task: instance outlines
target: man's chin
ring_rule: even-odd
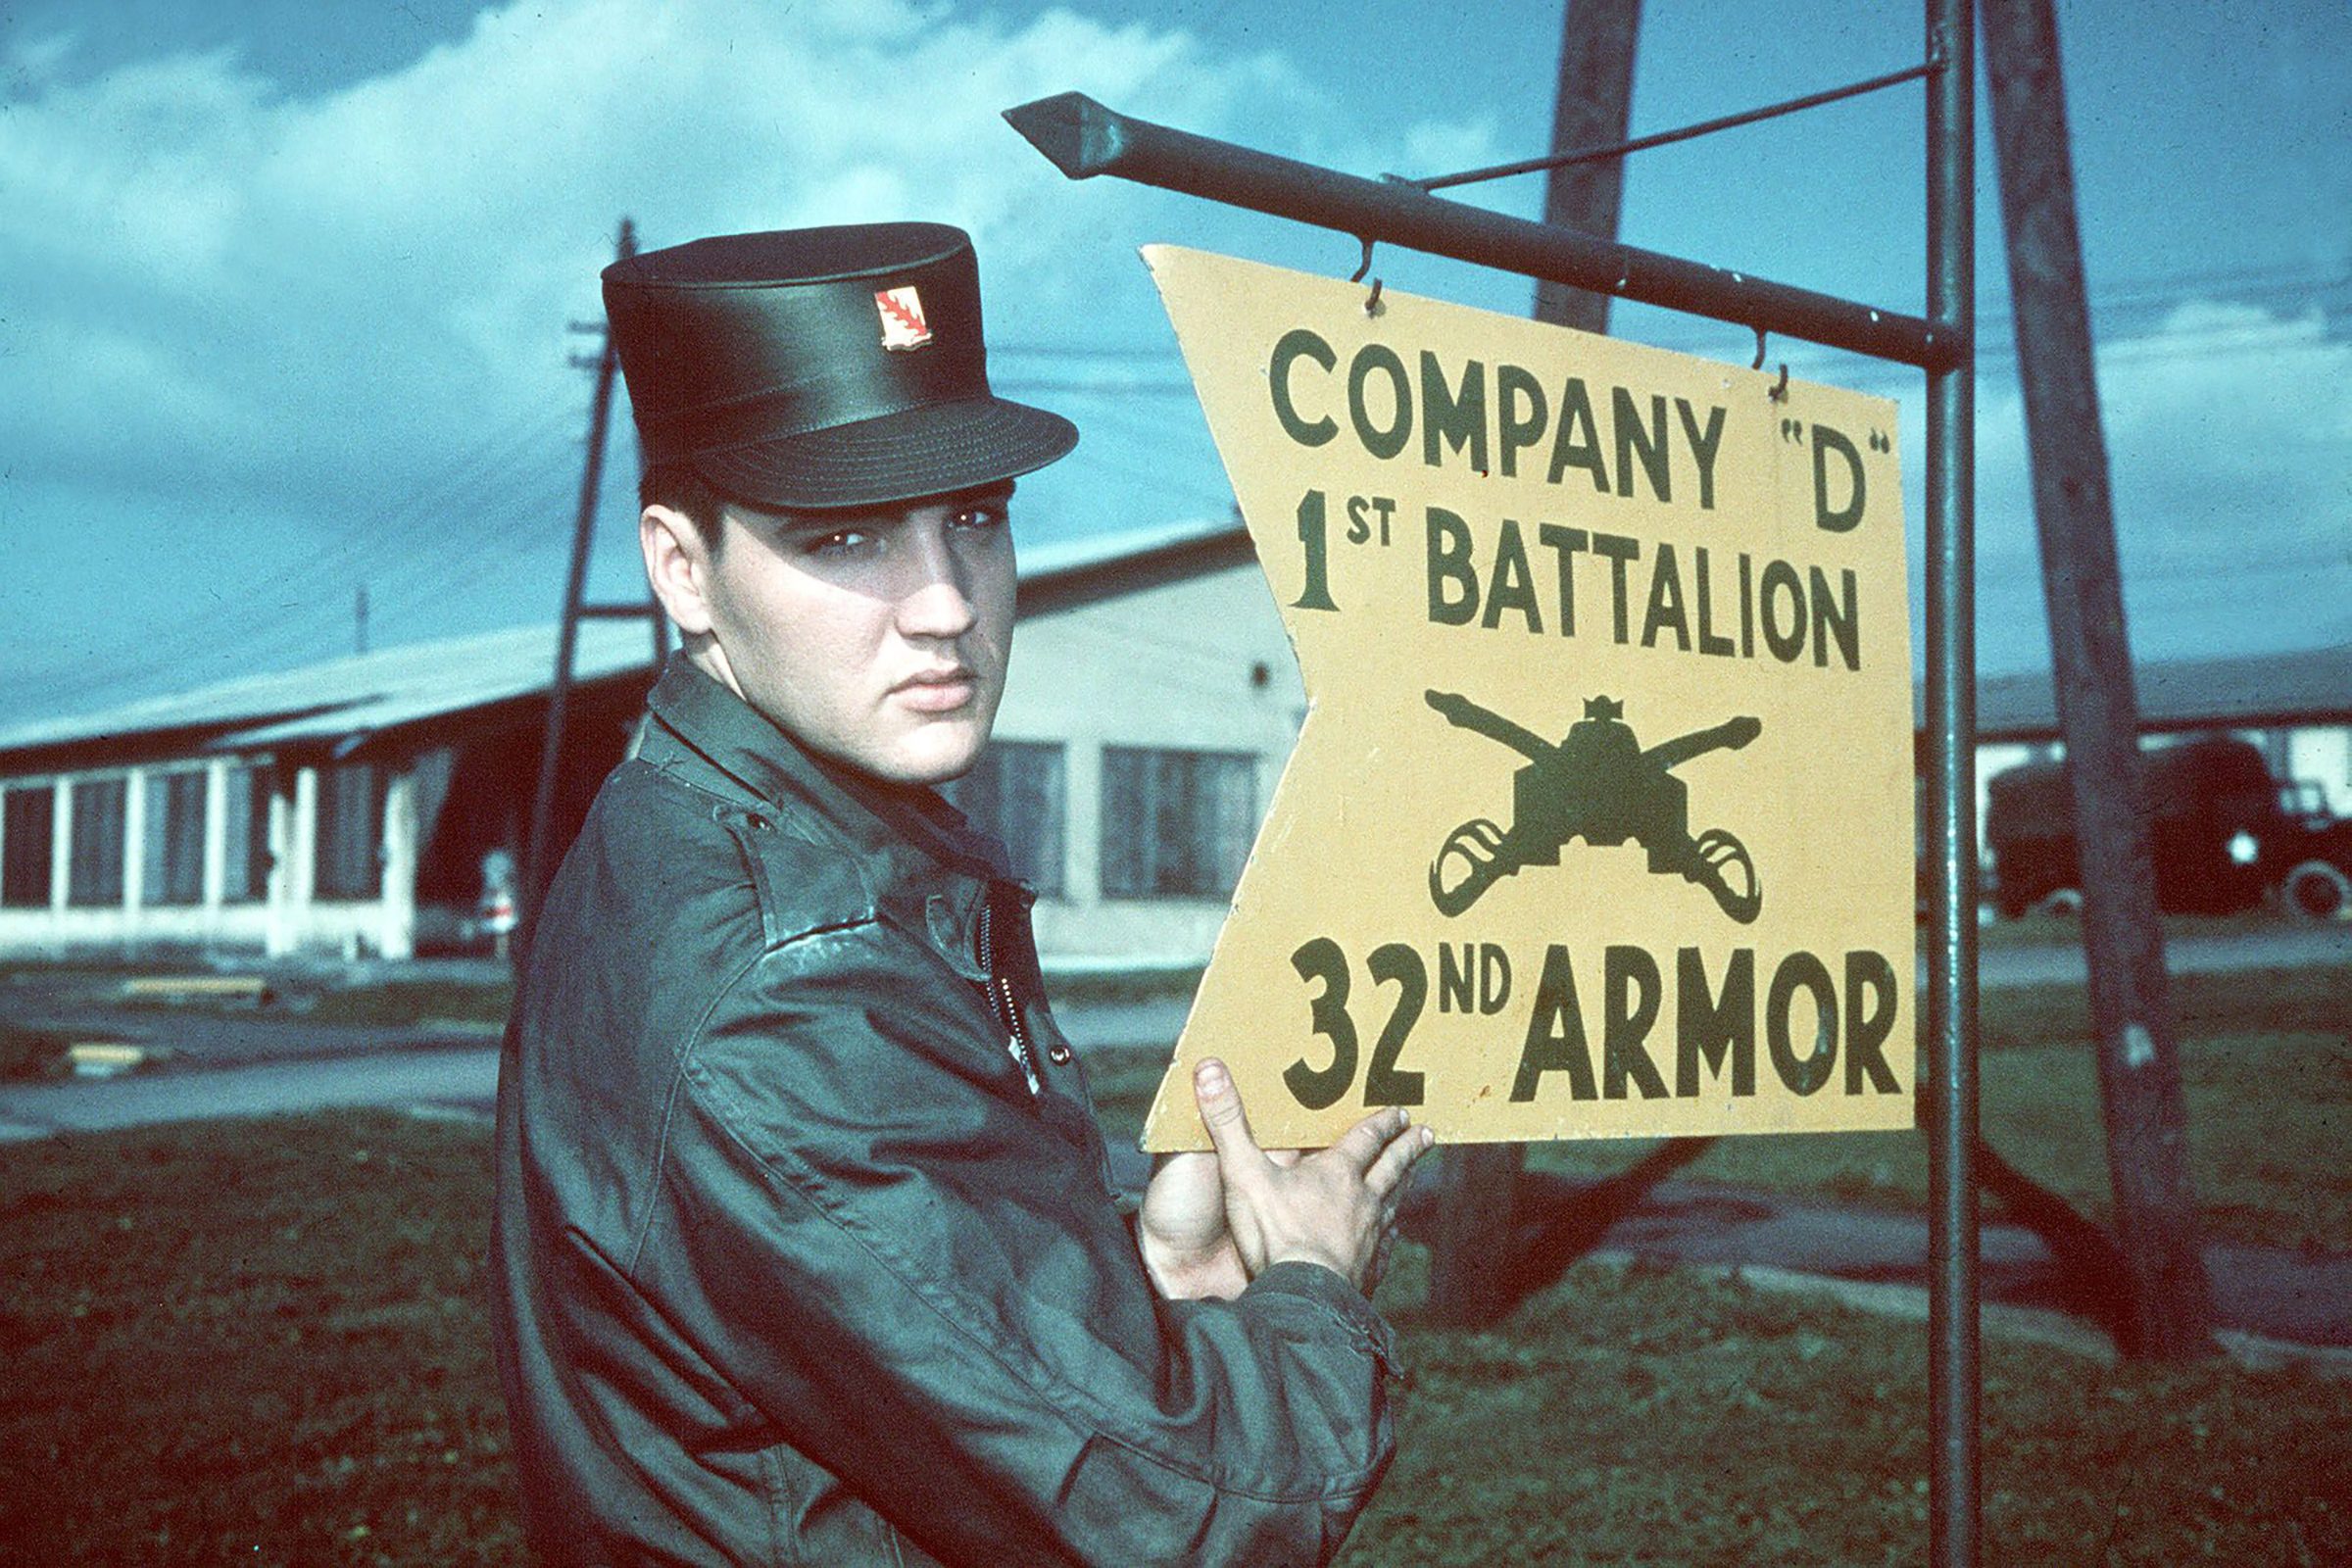
[[[961,777],[973,767],[986,744],[987,728],[972,721],[941,721],[922,726],[889,751],[888,755],[863,762],[867,770],[888,782],[905,785],[937,786]]]

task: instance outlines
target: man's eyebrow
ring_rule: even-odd
[[[908,511],[917,507],[940,506],[1004,505],[1016,491],[1014,481],[1004,480],[910,500],[905,503],[851,509],[768,513],[762,514],[780,531],[830,533],[848,527],[868,527],[896,522]]]

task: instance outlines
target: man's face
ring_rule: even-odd
[[[710,643],[697,653],[706,667],[808,748],[888,781],[934,785],[966,772],[987,740],[1003,689],[1014,612],[1015,566],[1007,515],[1009,483],[867,511],[778,514],[727,508],[720,548],[706,554],[702,602]]]

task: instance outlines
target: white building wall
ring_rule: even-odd
[[[140,938],[145,899],[145,872],[146,768],[133,766],[124,771],[124,838],[122,878],[122,906],[120,913],[125,937],[133,942]]]
[[[404,768],[389,779],[383,828],[384,892],[374,899],[323,901],[315,898],[318,789],[315,769],[299,769],[290,794],[272,793],[269,823],[271,863],[266,899],[225,903],[225,777],[230,761],[208,760],[195,765],[207,773],[202,898],[190,905],[150,905],[145,902],[147,779],[162,772],[184,770],[180,763],[103,767],[82,772],[0,780],[9,786],[52,786],[53,834],[47,908],[0,908],[0,954],[57,956],[74,952],[156,948],[261,952],[273,956],[308,950],[403,958],[413,955],[416,918],[415,880],[418,856],[416,800],[413,775]],[[122,898],[100,906],[70,904],[74,785],[77,782],[110,778],[125,780]]]
[[[416,908],[415,893],[418,859],[418,820],[416,774],[409,769],[394,773],[387,782],[378,851],[381,867],[381,895],[376,907],[372,946],[382,957],[405,960],[413,956]]]
[[[301,933],[296,906],[294,861],[296,800],[286,775],[274,770],[269,775],[270,803],[268,817],[270,849],[270,867],[265,904],[265,953],[272,957],[290,954],[299,946]]]
[[[230,765],[226,759],[216,759],[207,769],[206,809],[203,860],[203,907],[206,917],[208,941],[220,940],[224,905],[223,895],[226,875],[226,834],[228,802],[225,794]]]
[[[1102,749],[1122,746],[1250,753],[1257,757],[1258,809],[1262,816],[1304,716],[1304,693],[1270,592],[1257,566],[1245,564],[1023,620],[1018,629],[997,733],[1004,740],[1064,743],[1064,894],[1040,901],[1035,915],[1040,950],[1049,960],[1203,961],[1227,912],[1226,899],[1102,898],[1101,876]]]

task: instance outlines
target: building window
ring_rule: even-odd
[[[1101,848],[1102,884],[1104,896],[1223,898],[1233,890],[1249,852],[1256,827],[1255,758],[1250,754],[1167,751],[1113,747],[1104,749]]]
[[[321,899],[372,899],[381,892],[381,843],[385,779],[376,767],[363,763],[320,768],[318,772],[315,894]]]
[[[0,907],[46,907],[50,905],[54,827],[54,789],[53,785],[10,787],[0,799]]]
[[[123,894],[125,840],[126,780],[116,778],[77,781],[72,785],[68,903],[76,906],[102,906],[121,904]]]
[[[182,906],[201,904],[203,896],[207,772],[180,770],[148,774],[145,781],[144,849],[142,899],[146,905]]]
[[[1064,832],[1064,750],[1059,744],[997,742],[986,748],[971,771],[943,791],[975,824],[1004,842],[1013,872],[1046,897],[1063,893]]]
[[[231,904],[260,902],[267,897],[270,863],[270,793],[264,768],[238,765],[229,767],[224,774],[221,805],[224,841],[222,902]]]

